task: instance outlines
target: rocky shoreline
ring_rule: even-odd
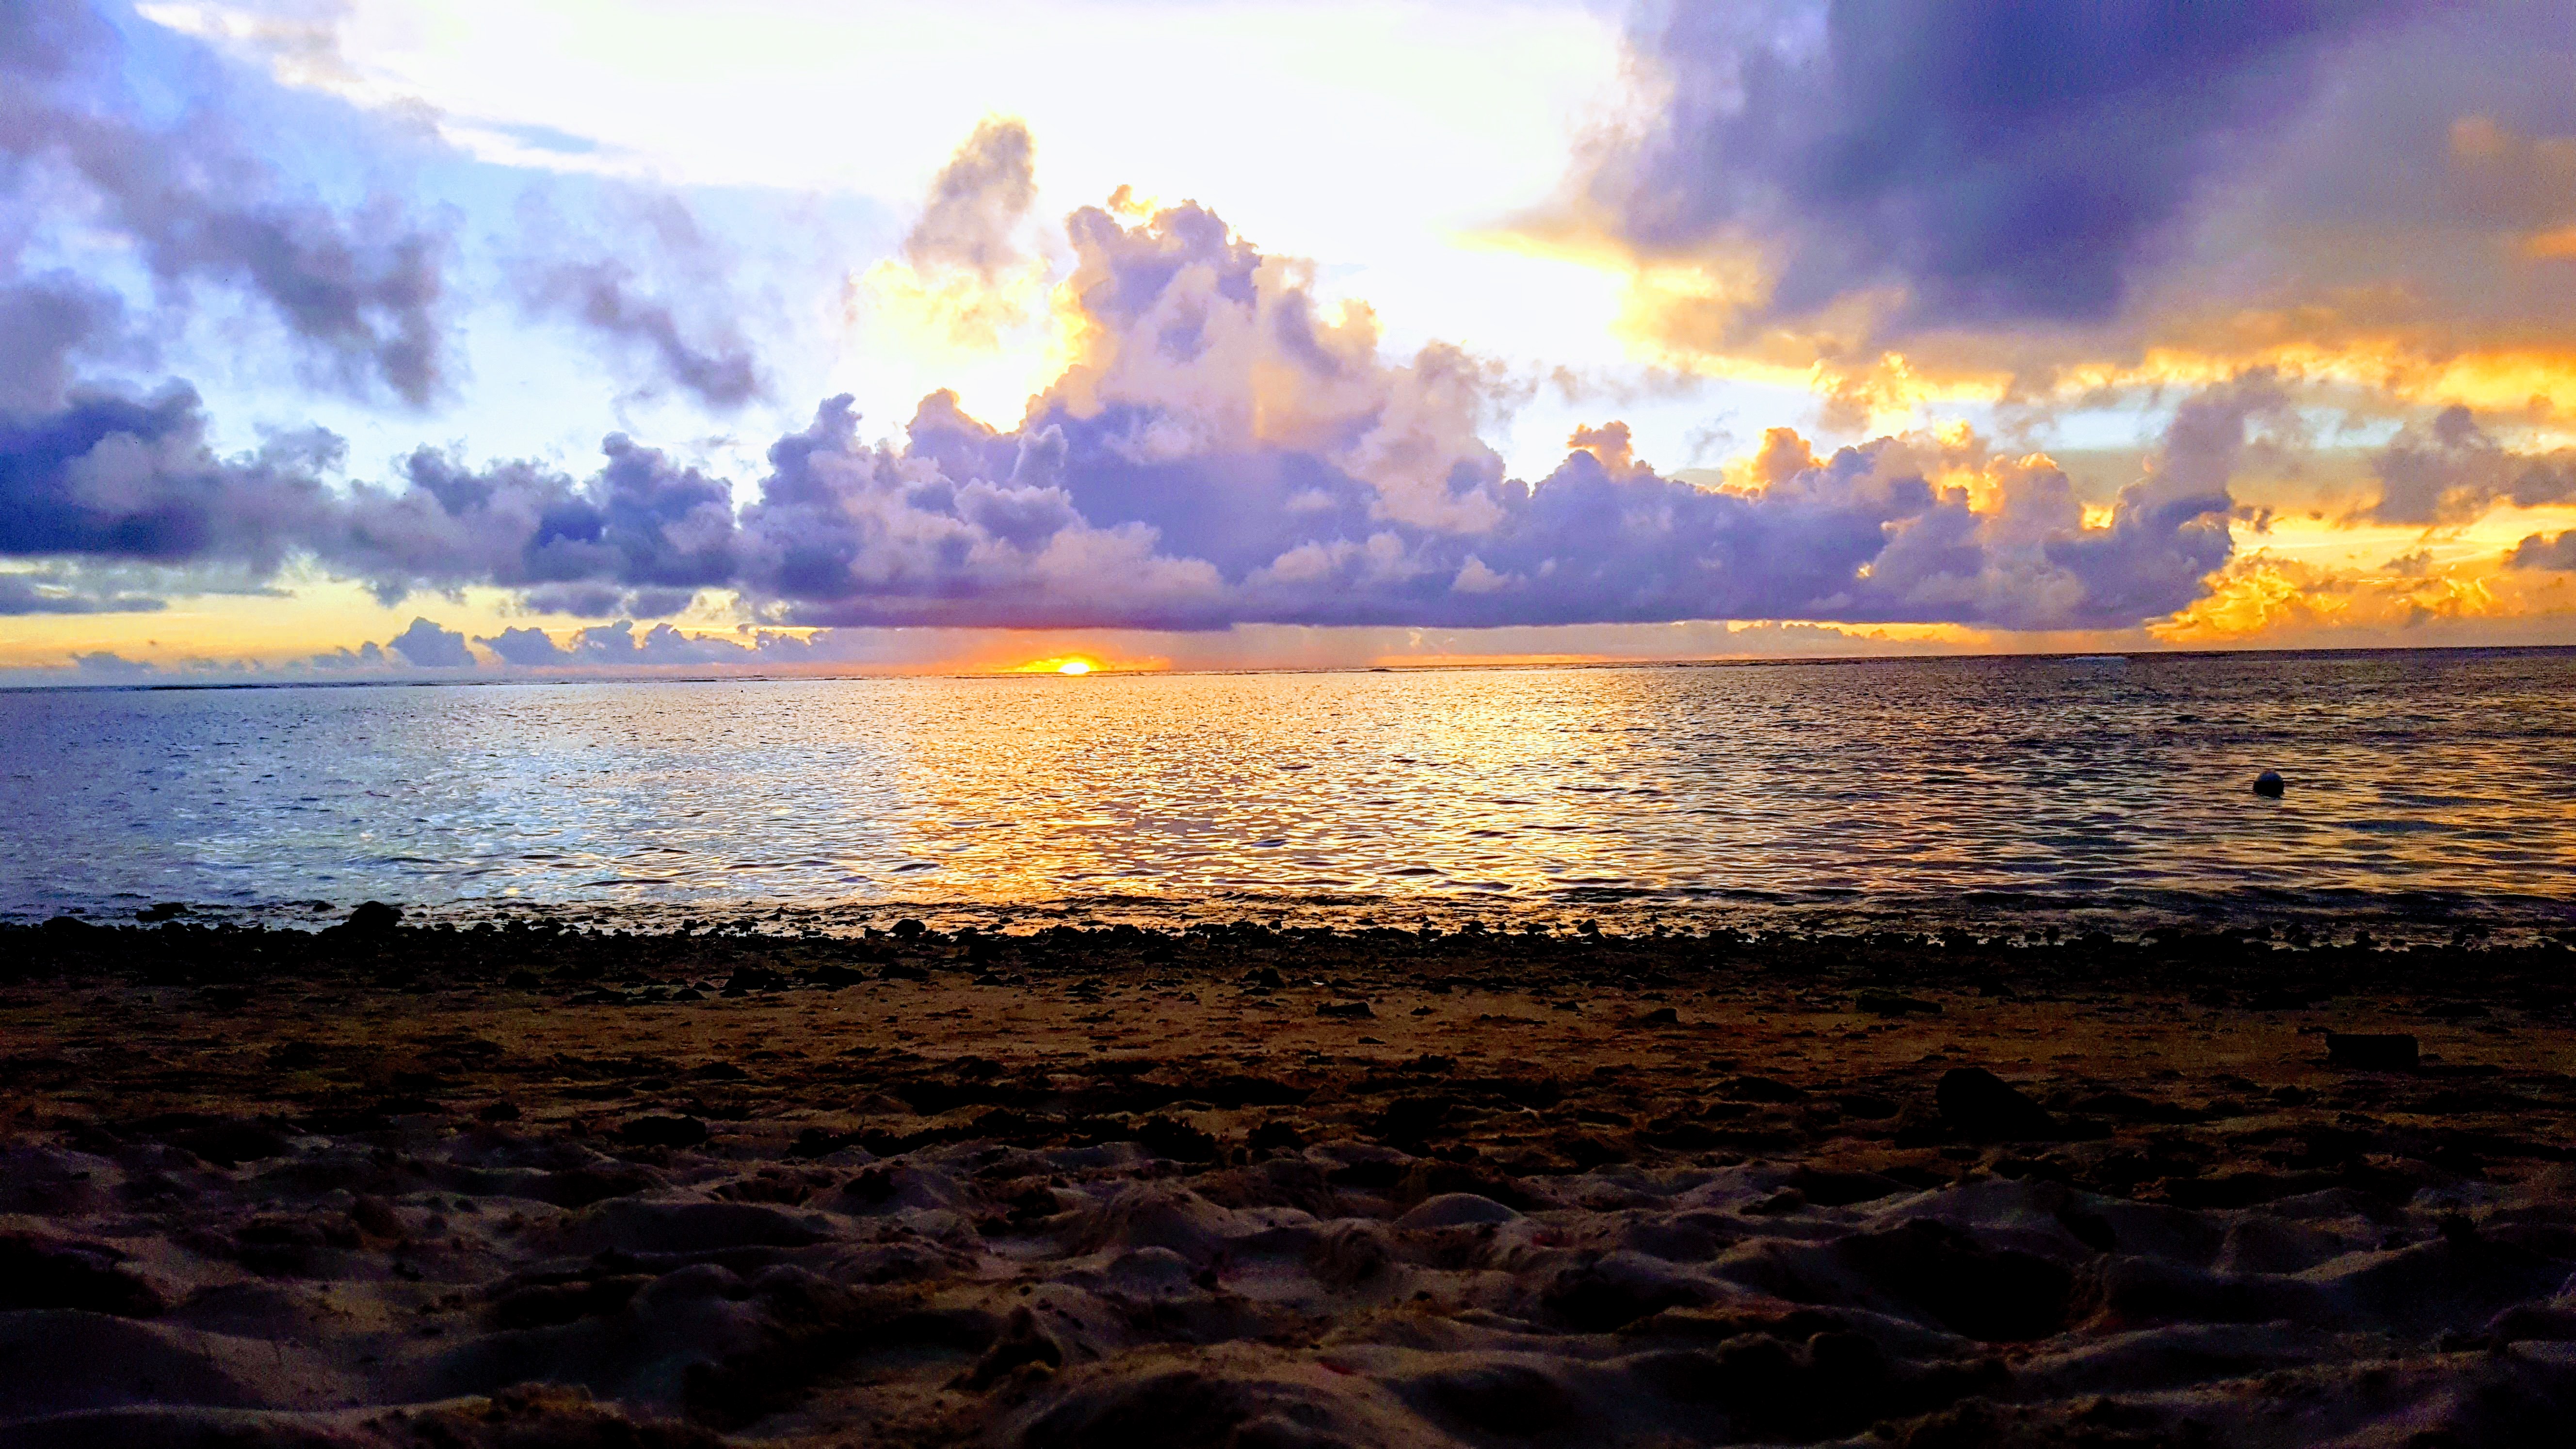
[[[2380,949],[2293,932],[2037,942],[1914,936],[1102,929],[765,935],[763,921],[659,936],[544,926],[413,929],[368,910],[324,933],[55,923],[0,935],[0,1444],[1668,1445],[1746,1442],[1951,1446],[2547,1443],[2576,1394],[2576,962],[2566,942]]]

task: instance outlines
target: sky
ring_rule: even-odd
[[[2576,8],[2554,0],[2277,0],[2216,10],[2175,1],[1745,0],[1741,3],[828,3],[824,0],[21,0],[0,9],[0,683],[528,676],[1286,667],[1918,653],[2576,643]]]

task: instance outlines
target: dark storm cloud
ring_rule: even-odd
[[[1361,323],[1324,321],[1299,272],[1270,263],[1200,208],[1184,208],[1130,228],[1092,211],[1075,217],[1076,291],[1092,322],[1085,353],[1016,429],[993,430],[934,393],[895,442],[865,442],[848,397],[825,401],[810,426],[775,442],[752,500],[737,512],[729,484],[620,435],[607,438],[599,471],[581,480],[529,462],[478,466],[422,449],[390,481],[333,489],[316,481],[336,458],[328,438],[284,440],[259,457],[214,457],[192,395],[143,403],[85,396],[54,414],[0,428],[0,552],[236,565],[258,573],[297,553],[392,600],[413,589],[501,585],[540,607],[633,618],[676,612],[699,590],[735,590],[773,623],[1203,629],[1239,624],[1492,626],[1764,617],[2056,628],[2124,626],[2182,608],[2229,555],[2227,485],[2248,415],[2279,404],[2260,380],[2211,390],[2182,407],[2156,470],[2120,494],[2106,526],[2089,526],[2068,479],[2052,465],[1925,437],[1888,438],[1817,460],[1793,434],[1775,434],[1753,487],[1722,492],[1659,476],[1632,456],[1624,426],[1594,428],[1545,480],[1511,480],[1475,431],[1490,401],[1485,373],[1443,348],[1391,366]],[[594,641],[619,661],[680,663],[678,634]],[[506,660],[541,662],[552,642],[514,632],[486,642]]]
[[[677,591],[680,604],[697,587],[722,587],[734,579],[734,520],[728,485],[617,434],[603,442],[604,468],[582,484],[522,463],[472,474],[441,455],[417,452],[409,462],[409,488],[401,492],[361,492],[335,557],[387,591],[419,583],[492,582],[510,586],[598,586]],[[374,543],[395,538],[402,546],[377,553]]]
[[[451,589],[482,583],[524,590],[538,606],[597,616],[615,612],[668,613],[685,606],[699,587],[724,587],[735,578],[733,510],[726,484],[616,434],[602,444],[605,465],[589,479],[577,480],[536,464],[510,461],[475,470],[448,454],[421,448],[404,460],[396,482],[355,486],[306,518],[296,534],[302,546],[333,570],[364,582],[388,603],[416,588]]]
[[[2168,0],[2036,5],[2023,0],[1832,0],[1828,3],[1656,5],[1640,19],[1637,47],[1664,87],[1652,120],[1601,155],[1588,189],[1622,236],[1649,251],[1687,252],[1715,240],[1753,240],[1778,266],[1772,314],[1798,315],[1856,291],[1903,287],[1911,321],[1933,326],[2103,321],[2120,308],[2134,271],[2155,252],[2197,191],[2306,97],[2320,50],[2378,13],[2400,8],[2391,0],[2284,0],[2215,6]]]

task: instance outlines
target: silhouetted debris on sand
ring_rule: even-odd
[[[2561,945],[2392,951],[2228,935],[2020,946],[1950,938],[1282,931],[1254,926],[945,934],[909,920],[887,935],[426,927],[367,909],[317,934],[233,930],[155,907],[155,929],[0,929],[0,1445],[538,1446],[1630,1446],[1752,1442],[1972,1446],[2524,1445],[2559,1442],[2576,1400],[2576,957]]]

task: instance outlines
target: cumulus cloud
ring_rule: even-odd
[[[2424,524],[2459,522],[2477,517],[2502,500],[2526,508],[2576,498],[2576,448],[2545,454],[2517,453],[2500,445],[2464,406],[2442,410],[2426,427],[2405,429],[2379,456],[2377,470],[2382,492],[2369,509],[2370,516],[2382,522]]]
[[[605,467],[583,482],[524,461],[471,470],[451,455],[419,449],[405,461],[398,484],[355,486],[340,504],[309,519],[306,534],[317,557],[365,581],[389,601],[415,588],[487,583],[551,594],[556,601],[607,605],[642,594],[666,613],[685,606],[696,587],[725,586],[734,576],[735,527],[728,485],[693,468],[675,465],[660,452],[614,434],[603,443]]]
[[[209,560],[241,564],[260,574],[274,571],[292,549],[307,545],[313,520],[335,516],[340,504],[318,479],[309,440],[294,440],[275,453],[226,459],[217,457],[206,441],[206,419],[194,392],[176,386],[147,401],[100,394],[78,394],[52,412],[0,417],[0,554],[25,557],[87,557],[177,565]]]
[[[393,600],[415,588],[493,584],[559,603],[683,606],[697,589],[733,590],[774,624],[1212,630],[1238,624],[1500,626],[1723,619],[1957,623],[2023,629],[2125,626],[2181,608],[2228,556],[2228,483],[2249,414],[2277,406],[2277,389],[2259,379],[2212,389],[2183,406],[2156,467],[2090,523],[2066,475],[2043,457],[2002,457],[1967,435],[1887,437],[1819,459],[1802,439],[1775,433],[1746,487],[1716,490],[1657,475],[1615,422],[1576,433],[1565,463],[1535,483],[1509,477],[1478,431],[1504,404],[1493,370],[1446,346],[1385,362],[1365,311],[1324,309],[1303,266],[1259,253],[1205,209],[1186,205],[1131,225],[1092,209],[1071,219],[1083,351],[1014,429],[992,429],[934,393],[895,442],[865,442],[848,398],[826,400],[809,427],[777,440],[751,502],[737,512],[729,483],[619,435],[586,480],[525,462],[481,467],[423,449],[389,482],[326,488],[327,439],[231,460],[210,454],[194,398],[177,391],[149,404],[88,397],[0,438],[0,551],[186,561],[218,556],[266,569],[298,553]],[[638,641],[595,640],[613,658],[658,663],[683,636],[657,631]],[[488,645],[512,661],[542,658],[537,639],[505,634]]]
[[[384,670],[394,663],[385,646],[374,642],[365,642],[355,649],[341,648],[310,656],[300,662],[300,670],[332,673],[356,670]]]
[[[129,660],[111,651],[92,651],[71,656],[72,669],[84,681],[108,681],[152,677],[162,672],[151,662]]]
[[[446,629],[425,618],[416,617],[405,631],[387,643],[385,647],[399,654],[405,662],[415,667],[441,669],[472,667],[476,662],[461,632]]]
[[[725,667],[784,666],[808,660],[814,652],[809,640],[795,635],[743,630],[738,637],[687,633],[665,622],[639,632],[634,621],[622,620],[578,630],[562,645],[540,629],[515,628],[475,641],[491,650],[505,665],[537,669],[662,669],[718,666]]]
[[[2576,572],[2576,529],[2552,535],[2533,534],[2524,538],[2508,557],[2509,566],[2520,569],[2551,570]]]
[[[1787,469],[1754,490],[1715,491],[1660,477],[1633,457],[1623,427],[1587,430],[1562,466],[1536,484],[1509,478],[1478,432],[1498,406],[1492,373],[1456,350],[1433,346],[1403,365],[1379,360],[1373,318],[1325,314],[1302,267],[1260,254],[1202,208],[1184,205],[1132,227],[1093,209],[1071,219],[1085,352],[1014,430],[994,431],[935,395],[914,415],[901,448],[862,446],[844,400],[825,404],[813,427],[772,449],[773,471],[742,519],[747,589],[797,623],[1207,628],[1237,623],[1491,625],[1725,618],[1967,622],[2027,628],[2125,624],[2182,606],[2226,556],[2228,435],[2260,401],[2249,389],[2225,388],[2186,408],[2165,468],[2122,494],[2107,527],[2088,527],[2066,476],[2043,460],[1999,459],[1927,439],[1887,439]]]
[[[559,662],[566,656],[543,630],[525,627],[509,628],[495,636],[480,638],[475,641],[489,649],[506,664],[531,667]]]
[[[2149,626],[2147,634],[2163,643],[2195,646],[2258,643],[2268,647],[2298,647],[2325,642],[2350,647],[2416,647],[2564,643],[2569,614],[2564,581],[2507,568],[2497,571],[2464,561],[2446,566],[2426,559],[2422,568],[2389,569],[2319,561],[2259,548],[2237,557],[2211,581],[2211,590],[2184,612]]]
[[[685,608],[697,588],[732,582],[736,529],[727,485],[617,435],[604,443],[605,467],[585,481],[522,462],[471,470],[446,453],[416,450],[393,481],[336,488],[324,477],[340,461],[339,441],[326,434],[280,435],[256,453],[221,456],[207,442],[208,421],[194,392],[175,386],[148,400],[81,392],[50,413],[0,417],[0,556],[224,567],[256,579],[272,575],[291,557],[308,557],[330,572],[367,583],[388,605],[415,589],[495,584],[606,614],[641,603],[648,614]]]

